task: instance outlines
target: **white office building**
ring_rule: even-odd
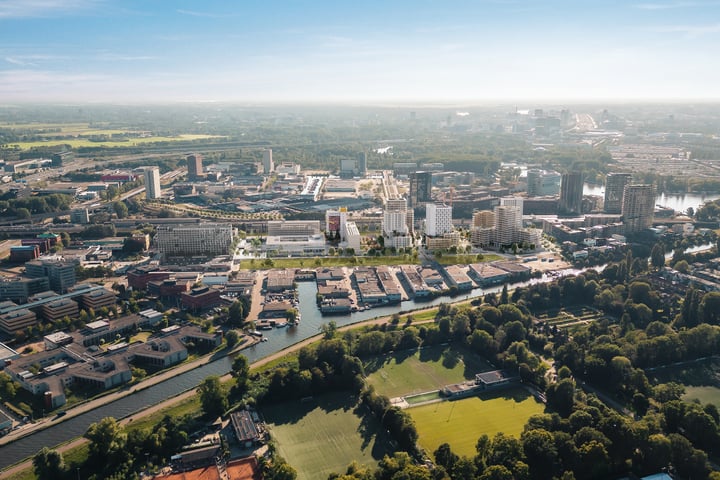
[[[158,167],[144,167],[144,179],[145,183],[146,197],[148,200],[157,199],[161,198],[160,172]]]
[[[452,217],[452,207],[450,206],[430,203],[426,205],[426,234],[429,236],[439,236],[452,231],[453,230]]]

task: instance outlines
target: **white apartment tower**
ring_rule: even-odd
[[[263,152],[263,169],[265,174],[268,174],[274,172],[274,164],[272,156],[272,149],[265,149]]]
[[[625,233],[628,234],[639,232],[652,226],[654,216],[655,194],[655,189],[654,185],[625,185],[624,190],[622,208],[622,217],[625,228]]]
[[[433,203],[426,204],[426,234],[430,236],[438,236],[449,233],[453,230],[452,217],[452,206],[440,205]]]
[[[496,243],[499,245],[506,245],[514,242],[520,228],[518,228],[518,217],[520,221],[520,226],[522,223],[522,217],[517,207],[508,205],[502,205],[495,207],[495,217]]]
[[[512,207],[517,209],[517,215],[515,219],[515,224],[514,228],[519,231],[522,227],[523,203],[523,197],[504,197],[500,199],[500,205],[505,206]]]
[[[160,173],[158,169],[160,168],[152,166],[154,167],[144,167],[144,178],[146,194],[146,198],[149,200],[157,199],[161,198]]]
[[[385,209],[383,215],[383,233],[388,236],[399,235],[405,235],[408,233],[407,220],[407,205],[406,200],[401,199],[386,200]]]

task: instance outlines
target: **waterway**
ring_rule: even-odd
[[[186,391],[195,388],[209,375],[223,375],[231,371],[232,358],[224,357],[193,370],[177,375],[171,379],[72,418],[1,447],[0,448],[0,470],[5,468],[33,455],[43,446],[54,446],[81,436],[85,433],[89,425],[109,416],[120,419]],[[295,327],[278,328],[263,332],[266,340],[242,351],[250,362],[254,362],[319,333],[321,326],[331,320],[342,326],[384,316],[478,297],[490,292],[500,293],[502,286],[483,289],[478,288],[456,297],[440,297],[430,301],[405,301],[398,305],[390,305],[353,313],[349,315],[328,317],[321,315],[315,304],[317,289],[315,282],[298,282],[299,310],[301,314],[301,322]],[[578,274],[582,270],[568,269],[558,272],[554,277],[548,276],[510,285],[516,287],[552,280],[558,276]],[[604,267],[594,267],[600,270]]]
[[[695,210],[706,202],[720,198],[720,194],[677,193],[660,193],[656,198],[655,204],[665,207],[671,208],[678,212],[685,212],[691,207]],[[583,195],[589,195],[604,196],[605,187],[603,186],[585,183],[583,190]]]

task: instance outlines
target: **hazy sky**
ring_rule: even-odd
[[[663,1],[647,3],[629,1],[475,0],[461,1],[443,0],[229,1],[111,0],[0,0],[0,104],[19,101],[102,102],[192,101],[305,102],[327,101],[420,102],[451,102],[528,99],[562,100],[623,99],[647,100],[720,99],[720,1]]]

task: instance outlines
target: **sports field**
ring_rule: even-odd
[[[357,411],[356,399],[350,400],[348,393],[327,394],[307,402],[285,403],[264,408],[262,412],[269,427],[271,436],[277,444],[278,451],[298,472],[298,480],[313,480],[327,478],[331,472],[342,473],[352,461],[367,465],[375,465],[389,450],[388,438],[376,420],[369,414],[361,416]]]
[[[419,437],[419,444],[430,454],[436,450],[440,444],[447,442],[455,453],[459,455],[473,456],[478,438],[485,433],[491,438],[499,432],[518,437],[529,417],[544,412],[544,405],[521,387],[496,392],[478,397],[474,397],[453,401],[444,401],[406,409],[415,422]]]
[[[441,389],[445,385],[462,382],[474,378],[475,374],[493,369],[493,367],[477,355],[466,349],[445,345],[438,345],[420,349],[419,351],[405,351],[373,358],[365,364],[368,382],[375,387],[377,392],[391,398],[409,394]]]

